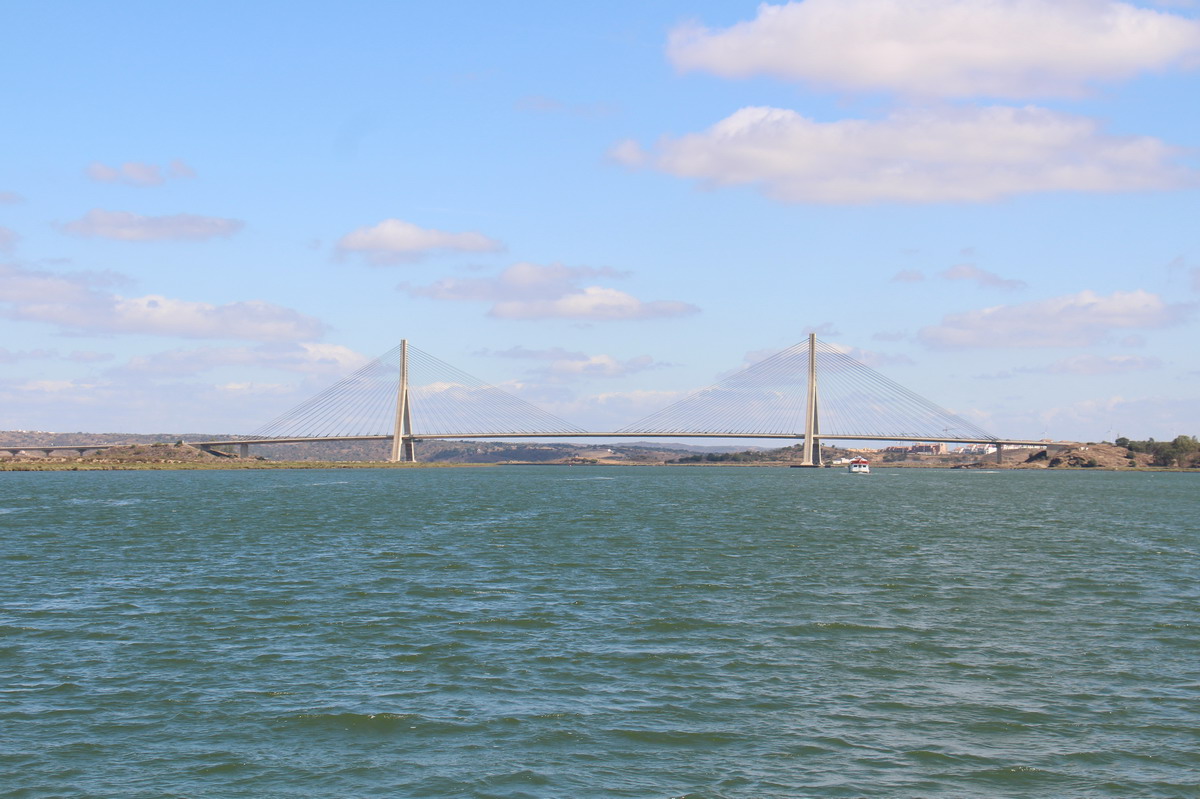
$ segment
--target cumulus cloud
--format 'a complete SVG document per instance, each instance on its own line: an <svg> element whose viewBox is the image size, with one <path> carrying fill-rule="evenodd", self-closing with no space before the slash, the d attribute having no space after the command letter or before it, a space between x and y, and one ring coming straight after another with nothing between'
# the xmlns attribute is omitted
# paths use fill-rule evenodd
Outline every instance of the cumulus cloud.
<svg viewBox="0 0 1200 799"><path fill-rule="evenodd" d="M649 153L626 141L611 151L613 157L631 166L649 166L677 177L697 179L707 188L750 184L776 200L792 203L979 202L1034 192L1069 191L1104 192L1171 189L1200 183L1198 173L1175 161L1177 150L1153 137L1112 136L1103 132L1095 120L1035 107L1015 107L902 109L881 120L844 120L822 124L791 110L766 107L745 107L705 131L676 138L663 137Z"/></svg>
<svg viewBox="0 0 1200 799"><path fill-rule="evenodd" d="M892 282L911 283L921 282L925 280L925 276L920 270L902 270L896 273L891 279Z"/></svg>
<svg viewBox="0 0 1200 799"><path fill-rule="evenodd" d="M806 335L811 334L815 334L818 336L827 336L838 335L840 332L834 322L826 321L815 325L808 325L801 328L801 332Z"/></svg>
<svg viewBox="0 0 1200 799"><path fill-rule="evenodd" d="M15 351L0 347L0 363L13 363L23 360L64 360L79 363L94 363L113 359L112 354L75 350L64 356L54 349L46 349L24 350Z"/></svg>
<svg viewBox="0 0 1200 799"><path fill-rule="evenodd" d="M911 365L915 362L909 357L902 354L892 354L826 342L821 342L835 351L841 353L854 360L872 367L877 367L901 365ZM720 379L724 379L744 369L754 365L783 351L779 349L765 349L747 352L744 356L742 365L736 369L724 372L719 375Z"/></svg>
<svg viewBox="0 0 1200 799"><path fill-rule="evenodd" d="M441 300L491 302L490 316L509 319L533 319L562 318L595 321L609 321L678 316L697 312L699 308L683 302L673 301L646 302L620 290L595 285L583 286L582 282L598 277L620 277L622 273L610 269L553 265L545 266L518 262L495 277L462 279L447 278L425 287L400 287L411 295Z"/></svg>
<svg viewBox="0 0 1200 799"><path fill-rule="evenodd" d="M987 429L1009 429L1015 431L1040 431L1060 439L1083 441L1112 440L1122 435L1140 439L1152 437L1169 441L1183 431L1193 430L1200 404L1200 398L1138 397L1115 396L1099 398L1075 399L1071 393L1068 398L1075 400L1064 405L1046 408L1033 412L1026 409L1005 414L994 420L996 425Z"/></svg>
<svg viewBox="0 0 1200 799"><path fill-rule="evenodd" d="M910 357L901 353L888 353L855 347L839 346L836 349L854 360L871 367L876 368L895 366L909 366L915 363Z"/></svg>
<svg viewBox="0 0 1200 799"><path fill-rule="evenodd" d="M1086 354L1063 359L1042 367L1021 368L1017 371L1044 374L1101 375L1115 374L1156 369L1162 367L1162 362L1157 358L1126 355L1103 356L1092 354Z"/></svg>
<svg viewBox="0 0 1200 799"><path fill-rule="evenodd" d="M117 183L141 187L157 186L163 184L168 178L183 179L196 177L194 170L180 159L175 159L164 169L157 165L138 162L127 162L116 167L109 166L100 162L94 162L84 171L88 178L96 182Z"/></svg>
<svg viewBox="0 0 1200 799"><path fill-rule="evenodd" d="M623 360L607 354L590 354L557 348L533 350L518 346L507 350L488 353L496 356L541 362L531 372L544 379L559 380L593 377L618 377L668 365L654 360L650 355L642 355Z"/></svg>
<svg viewBox="0 0 1200 799"><path fill-rule="evenodd" d="M9 364L24 360L40 360L54 358L58 354L53 350L48 350L44 349L13 351L6 348L0 347L0 363Z"/></svg>
<svg viewBox="0 0 1200 799"><path fill-rule="evenodd" d="M1090 291L1023 304L992 307L945 316L940 325L922 328L917 335L926 346L942 349L1000 347L1065 347L1091 345L1102 341L1117 330L1165 328L1183 322L1192 315L1195 306L1187 304L1168 304L1157 295L1140 289L1103 296Z"/></svg>
<svg viewBox="0 0 1200 799"><path fill-rule="evenodd" d="M94 363L112 360L115 357L110 353L104 353L87 350L74 350L66 356L67 360L79 363Z"/></svg>
<svg viewBox="0 0 1200 799"><path fill-rule="evenodd" d="M931 97L987 96L1009 98L1083 95L1096 83L1129 79L1142 73L1195 65L1200 58L1200 22L1111 0L923 0L914 3L891 0L807 0L781 5L761 4L756 18L716 31L692 23L676 28L669 36L668 56L680 71L704 71L731 78L766 75L847 91L885 91Z"/></svg>
<svg viewBox="0 0 1200 799"><path fill-rule="evenodd" d="M684 397L688 392L656 390L635 390L631 391L606 392L580 396L558 396L550 392L527 393L526 398L559 417L576 421L591 430L617 430Z"/></svg>
<svg viewBox="0 0 1200 799"><path fill-rule="evenodd" d="M188 179L196 177L195 171L190 166L180 159L173 159L170 163L168 169L168 173L171 177L175 178Z"/></svg>
<svg viewBox="0 0 1200 799"><path fill-rule="evenodd" d="M65 232L86 237L98 237L126 241L187 240L200 240L231 235L241 230L245 223L238 220L185 214L178 214L167 216L144 216L130 212L93 209L80 219L69 222L61 226Z"/></svg>
<svg viewBox="0 0 1200 799"><path fill-rule="evenodd" d="M131 298L115 297L109 322L113 332L139 332L195 338L270 340L276 341L318 337L325 327L316 320L290 309L256 300L217 305L182 300L155 295Z"/></svg>
<svg viewBox="0 0 1200 799"><path fill-rule="evenodd" d="M17 204L23 202L23 197L16 193L8 191L0 191L0 205L5 204Z"/></svg>
<svg viewBox="0 0 1200 799"><path fill-rule="evenodd" d="M336 245L338 253L344 255L358 252L371 264L391 264L416 260L434 251L445 250L465 252L495 252L503 249L503 243L476 232L452 233L434 229L422 228L412 223L397 219L387 219L371 227L362 227L342 237Z"/></svg>
<svg viewBox="0 0 1200 799"><path fill-rule="evenodd" d="M948 280L957 281L965 280L974 282L983 287L1007 290L1019 290L1027 288L1027 284L1023 281L1015 279L1007 279L971 264L958 264L940 273L941 277Z"/></svg>
<svg viewBox="0 0 1200 799"><path fill-rule="evenodd" d="M667 301L645 302L625 292L615 289L590 285L578 291L552 300L519 300L498 302L491 308L490 315L500 318L519 319L536 319L559 318L607 321L676 316L692 313L699 309L686 303Z"/></svg>
<svg viewBox="0 0 1200 799"><path fill-rule="evenodd" d="M369 359L353 350L340 345L311 342L267 344L252 347L209 347L190 349L180 348L133 358L125 364L112 370L113 375L138 375L156 377L190 376L215 369L223 369L233 366L276 369L304 374L339 375L349 373L366 364Z"/></svg>
<svg viewBox="0 0 1200 799"><path fill-rule="evenodd" d="M116 280L111 276L86 273L64 274L26 269L19 265L0 265L0 315L11 319L51 323L69 330L222 339L242 339L262 341L293 341L318 339L326 327L318 320L291 309L260 301L237 302L221 305L193 302L156 295L126 297L107 290Z"/></svg>
<svg viewBox="0 0 1200 799"><path fill-rule="evenodd" d="M6 227L0 226L0 252L7 252L12 250L15 246L20 237L16 232Z"/></svg>

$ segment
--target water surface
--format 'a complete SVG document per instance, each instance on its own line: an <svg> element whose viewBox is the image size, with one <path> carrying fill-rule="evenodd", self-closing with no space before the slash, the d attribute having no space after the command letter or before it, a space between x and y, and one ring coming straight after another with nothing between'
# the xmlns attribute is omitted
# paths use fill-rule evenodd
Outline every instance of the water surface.
<svg viewBox="0 0 1200 799"><path fill-rule="evenodd" d="M0 483L0 797L453 797L1196 797L1200 685L1200 494L1195 474L878 470L867 478L833 470L724 468L499 468L484 469L173 472L5 473Z"/></svg>

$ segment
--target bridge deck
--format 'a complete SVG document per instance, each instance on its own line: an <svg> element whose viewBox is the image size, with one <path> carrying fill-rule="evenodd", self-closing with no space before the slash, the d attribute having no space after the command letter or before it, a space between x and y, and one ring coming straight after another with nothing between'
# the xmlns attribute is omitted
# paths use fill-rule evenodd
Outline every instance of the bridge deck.
<svg viewBox="0 0 1200 799"><path fill-rule="evenodd" d="M803 441L804 434L782 433L707 433L685 432L674 433L628 432L605 432L485 433L417 434L408 437L415 441L492 439L499 440L555 438L560 439L598 438L621 439L676 438L685 439L722 439L731 440L754 439ZM928 443L967 444L998 444L1002 446L1021 446L1070 445L1078 442L1012 439L974 438L943 438L828 434L816 436L819 441L908 441ZM359 441L392 441L392 435L255 438L251 437L184 442L192 446L211 447L257 444L274 444ZM129 442L102 444L40 445L0 445L0 451L32 451L36 452L98 450L129 446Z"/></svg>
<svg viewBox="0 0 1200 799"><path fill-rule="evenodd" d="M616 438L633 439L656 438L684 438L758 439L802 441L805 435L792 433L760 433L754 434L719 432L706 433L686 432L615 432L484 433L414 434L408 438L415 440L520 439L551 438L565 439L582 438ZM1069 444L1074 442L1014 439L980 438L947 438L908 436L887 436L822 434L814 437L822 441L838 440L857 441L916 441L929 443L998 444L1009 446L1039 446L1047 444ZM222 440L186 442L196 446L228 446L240 444L304 443L326 441L388 441L394 438L390 435L372 435L368 436L260 438L242 438Z"/></svg>

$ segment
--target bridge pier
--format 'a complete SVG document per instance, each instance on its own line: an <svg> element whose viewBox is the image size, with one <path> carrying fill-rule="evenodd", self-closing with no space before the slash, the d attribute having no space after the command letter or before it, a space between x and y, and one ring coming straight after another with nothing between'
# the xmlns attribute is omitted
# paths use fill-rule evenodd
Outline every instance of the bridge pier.
<svg viewBox="0 0 1200 799"><path fill-rule="evenodd" d="M805 421L805 430L801 466L808 467L821 467L821 455L818 434L818 417L816 363L816 355L815 351L816 343L815 333L809 333L808 388Z"/></svg>
<svg viewBox="0 0 1200 799"><path fill-rule="evenodd" d="M409 403L408 380L408 341L404 338L401 342L400 365L400 374L397 395L396 412L390 461L411 463L416 462L414 440L412 436L411 408Z"/></svg>
<svg viewBox="0 0 1200 799"><path fill-rule="evenodd" d="M1003 444L996 442L996 451L995 455L997 464L1002 464L1003 460Z"/></svg>
<svg viewBox="0 0 1200 799"><path fill-rule="evenodd" d="M238 446L238 453L239 457L244 458L249 458L249 443L240 443Z"/></svg>

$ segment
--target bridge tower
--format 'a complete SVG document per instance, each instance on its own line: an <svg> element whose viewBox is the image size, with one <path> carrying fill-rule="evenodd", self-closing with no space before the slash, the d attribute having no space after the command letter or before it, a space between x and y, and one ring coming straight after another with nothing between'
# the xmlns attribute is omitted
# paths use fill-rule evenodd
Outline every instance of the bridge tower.
<svg viewBox="0 0 1200 799"><path fill-rule="evenodd" d="M400 375L397 393L396 412L392 441L390 462L416 462L412 431L411 412L408 387L408 340L402 338L400 356Z"/></svg>
<svg viewBox="0 0 1200 799"><path fill-rule="evenodd" d="M819 439L816 354L816 337L814 332L809 334L807 401L805 417L805 430L801 466L808 467L817 467L822 466Z"/></svg>

